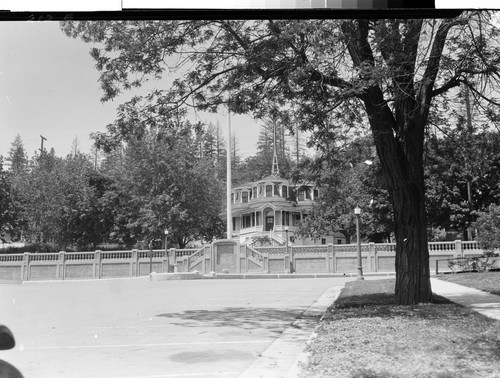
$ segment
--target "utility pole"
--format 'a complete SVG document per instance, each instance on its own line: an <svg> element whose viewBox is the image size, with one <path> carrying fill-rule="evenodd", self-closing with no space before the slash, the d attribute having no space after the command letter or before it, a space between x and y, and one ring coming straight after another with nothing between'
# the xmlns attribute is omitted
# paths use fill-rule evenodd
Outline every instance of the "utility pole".
<svg viewBox="0 0 500 378"><path fill-rule="evenodd" d="M40 156L40 160L39 160L41 164L43 153L44 153L44 149L43 144L44 144L44 140L46 141L47 139L41 135L40 134L41 139Z"/></svg>
<svg viewBox="0 0 500 378"><path fill-rule="evenodd" d="M44 140L46 141L47 139L41 135L40 134L41 140L41 147L40 149L41 155L44 151L44 146L43 148Z"/></svg>
<svg viewBox="0 0 500 378"><path fill-rule="evenodd" d="M300 156L299 147L299 127L297 124L296 129L296 163L298 168L299 162L299 154Z"/></svg>
<svg viewBox="0 0 500 378"><path fill-rule="evenodd" d="M227 234L226 239L232 239L232 204L231 200L232 180L232 175L231 168L232 170L231 153L232 153L231 148L231 141L232 137L231 132L231 118L229 104L230 98L228 104L228 134L227 157L227 169L226 186L227 194L226 198L227 208L227 212L226 216L227 226L226 230Z"/></svg>
<svg viewBox="0 0 500 378"><path fill-rule="evenodd" d="M467 130L467 134L468 142L472 140L473 133L471 108L470 99L469 87L465 84L465 100L466 110ZM469 178L467 181L467 188L468 202L472 210L473 203L472 198L471 181ZM467 157L466 165L467 173L472 176L472 170L470 166L469 160ZM470 226L467 230L467 239L472 241L473 235Z"/></svg>

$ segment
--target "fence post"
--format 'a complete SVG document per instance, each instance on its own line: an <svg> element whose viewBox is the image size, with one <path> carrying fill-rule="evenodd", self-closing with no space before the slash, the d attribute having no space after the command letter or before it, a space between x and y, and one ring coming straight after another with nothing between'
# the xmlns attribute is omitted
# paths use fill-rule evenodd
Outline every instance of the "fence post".
<svg viewBox="0 0 500 378"><path fill-rule="evenodd" d="M169 251L169 257L168 255L169 261L169 266L172 266L172 271L176 272L176 252L175 248L170 248ZM169 269L170 271L170 268Z"/></svg>
<svg viewBox="0 0 500 378"><path fill-rule="evenodd" d="M377 255L375 245L375 243L371 242L369 244L369 254L371 257L371 261L370 268L372 272L378 272L378 268Z"/></svg>
<svg viewBox="0 0 500 378"><path fill-rule="evenodd" d="M132 251L131 274L132 276L137 277L139 274L139 254L137 249L133 249Z"/></svg>
<svg viewBox="0 0 500 378"><path fill-rule="evenodd" d="M169 269L169 262L168 255L168 251L164 250L166 251L162 251L162 273L168 273Z"/></svg>
<svg viewBox="0 0 500 378"><path fill-rule="evenodd" d="M29 252L25 252L23 255L23 261L21 267L21 280L29 281L30 277L30 254Z"/></svg>
<svg viewBox="0 0 500 378"><path fill-rule="evenodd" d="M62 278L60 279L65 280L65 272L66 268L65 263L65 251L60 251L59 253L59 257L57 274L57 278Z"/></svg>
<svg viewBox="0 0 500 378"><path fill-rule="evenodd" d="M330 263L330 257L332 257L332 264L333 262L333 253L334 255L333 247L333 243L332 245L331 243L327 245L327 250L326 259L327 267L326 265L327 270L325 270L329 273L333 272L332 271L332 266Z"/></svg>
<svg viewBox="0 0 500 378"><path fill-rule="evenodd" d="M97 278L100 279L102 275L102 251L100 250L96 250L95 253L95 263L97 270Z"/></svg>
<svg viewBox="0 0 500 378"><path fill-rule="evenodd" d="M464 257L464 252L462 246L462 241L460 240L455 240L455 258L462 257Z"/></svg>

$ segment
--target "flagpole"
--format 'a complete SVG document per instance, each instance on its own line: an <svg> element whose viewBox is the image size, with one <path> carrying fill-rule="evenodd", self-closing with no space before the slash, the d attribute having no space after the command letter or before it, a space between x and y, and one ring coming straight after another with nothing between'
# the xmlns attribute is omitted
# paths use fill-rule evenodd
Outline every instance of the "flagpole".
<svg viewBox="0 0 500 378"><path fill-rule="evenodd" d="M227 194L226 198L227 202L227 239L232 239L232 212L231 193L232 187L231 164L231 119L229 107L229 101L228 103L228 132L227 155L227 179L226 177L227 185Z"/></svg>

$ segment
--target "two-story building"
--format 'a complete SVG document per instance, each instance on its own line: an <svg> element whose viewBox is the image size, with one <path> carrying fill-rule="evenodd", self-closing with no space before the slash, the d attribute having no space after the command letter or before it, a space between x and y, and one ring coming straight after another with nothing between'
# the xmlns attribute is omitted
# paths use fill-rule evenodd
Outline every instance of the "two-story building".
<svg viewBox="0 0 500 378"><path fill-rule="evenodd" d="M232 213L232 238L239 238L240 243L258 244L260 240L267 240L275 244L285 244L288 235L289 243L299 245L322 244L342 244L346 242L345 236L340 233L334 233L322 237L318 240L302 239L295 235L299 224L309 213L315 200L319 198L321 192L311 183L302 183L298 185L292 185L288 180L281 178L277 175L271 175L257 181L235 186L231 191Z"/></svg>

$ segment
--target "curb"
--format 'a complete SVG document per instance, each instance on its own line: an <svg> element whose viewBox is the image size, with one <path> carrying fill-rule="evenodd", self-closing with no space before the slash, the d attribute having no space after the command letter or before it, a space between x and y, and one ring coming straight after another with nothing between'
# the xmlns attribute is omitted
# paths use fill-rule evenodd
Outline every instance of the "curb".
<svg viewBox="0 0 500 378"><path fill-rule="evenodd" d="M208 280L219 279L291 279L312 278L316 279L327 278L356 278L358 273L291 273L256 273L252 274L244 273L240 274L228 273L221 273L201 274L197 271L186 273L158 273L154 272L148 275L133 277L109 277L103 278L65 279L35 279L27 281L15 280L0 280L0 284L22 284L53 283L76 282L94 282L114 280L144 280L157 281L180 280L193 280L204 279ZM374 272L372 273L364 273L364 277L395 277L395 272Z"/></svg>
<svg viewBox="0 0 500 378"><path fill-rule="evenodd" d="M300 366L308 361L310 355L303 350L316 336L314 331L320 320L329 306L336 300L343 286L337 286L328 289L307 309L301 314L299 318L280 335L239 377L240 378L299 378L300 370Z"/></svg>
<svg viewBox="0 0 500 378"><path fill-rule="evenodd" d="M357 278L357 273L291 273L240 273L242 274L234 273L212 273L203 275L198 272L180 273L157 273L153 272L150 276L151 280L159 281L170 280L208 279L289 279L312 278ZM396 275L392 272L384 272L382 273L365 273L364 276L369 277L392 277Z"/></svg>

